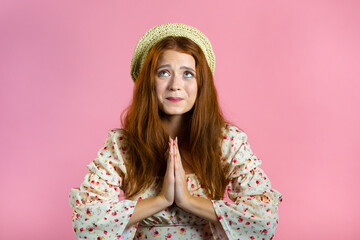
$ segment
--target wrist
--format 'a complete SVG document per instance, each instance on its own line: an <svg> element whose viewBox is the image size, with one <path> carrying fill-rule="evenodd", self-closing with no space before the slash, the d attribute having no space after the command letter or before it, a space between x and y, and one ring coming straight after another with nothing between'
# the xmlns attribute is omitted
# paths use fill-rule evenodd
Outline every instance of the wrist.
<svg viewBox="0 0 360 240"><path fill-rule="evenodd" d="M176 204L178 205L177 206L184 210L188 212L191 212L192 207L193 209L195 198L193 196L189 195L188 197L181 202Z"/></svg>
<svg viewBox="0 0 360 240"><path fill-rule="evenodd" d="M155 197L158 205L164 207L162 208L166 208L172 205L173 203L168 201L166 198L160 195Z"/></svg>

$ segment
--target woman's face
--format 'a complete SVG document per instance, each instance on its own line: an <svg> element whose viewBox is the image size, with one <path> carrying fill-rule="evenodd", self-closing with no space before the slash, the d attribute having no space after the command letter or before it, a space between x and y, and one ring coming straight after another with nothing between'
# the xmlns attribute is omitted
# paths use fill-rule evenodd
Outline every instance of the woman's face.
<svg viewBox="0 0 360 240"><path fill-rule="evenodd" d="M160 56L157 64L155 82L156 92L159 104L159 108L165 113L169 115L180 115L189 111L194 105L197 95L197 86L195 64L195 60L191 55L173 50L165 50Z"/></svg>

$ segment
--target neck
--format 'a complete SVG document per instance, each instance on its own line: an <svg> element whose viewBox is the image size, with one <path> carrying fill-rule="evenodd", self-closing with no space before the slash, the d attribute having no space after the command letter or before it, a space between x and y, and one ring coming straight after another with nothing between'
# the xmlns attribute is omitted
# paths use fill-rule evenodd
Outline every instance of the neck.
<svg viewBox="0 0 360 240"><path fill-rule="evenodd" d="M181 130L182 125L183 121L183 116L181 115L168 115L162 119L164 124L165 130L173 140L176 136L178 136Z"/></svg>

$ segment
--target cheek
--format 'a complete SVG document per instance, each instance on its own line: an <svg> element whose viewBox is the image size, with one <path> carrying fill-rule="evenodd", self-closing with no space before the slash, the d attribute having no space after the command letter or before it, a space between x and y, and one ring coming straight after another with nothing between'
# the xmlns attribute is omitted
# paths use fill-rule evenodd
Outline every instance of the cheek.
<svg viewBox="0 0 360 240"><path fill-rule="evenodd" d="M192 98L196 99L197 95L197 89L198 91L197 86L197 84L191 84L193 85L189 85L187 89L188 94L190 98Z"/></svg>
<svg viewBox="0 0 360 240"><path fill-rule="evenodd" d="M155 87L156 94L158 98L162 96L164 94L164 90L166 87L167 86L163 86L165 85L160 83L161 82L156 82Z"/></svg>

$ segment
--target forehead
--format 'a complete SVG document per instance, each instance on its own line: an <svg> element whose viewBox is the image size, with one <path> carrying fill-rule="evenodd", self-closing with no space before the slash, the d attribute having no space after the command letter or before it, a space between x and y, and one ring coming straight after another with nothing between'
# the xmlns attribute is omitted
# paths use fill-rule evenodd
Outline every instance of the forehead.
<svg viewBox="0 0 360 240"><path fill-rule="evenodd" d="M174 50L165 50L160 56L157 63L158 66L165 64L171 63L174 64L181 64L195 67L195 60L193 56L189 54L181 52Z"/></svg>

